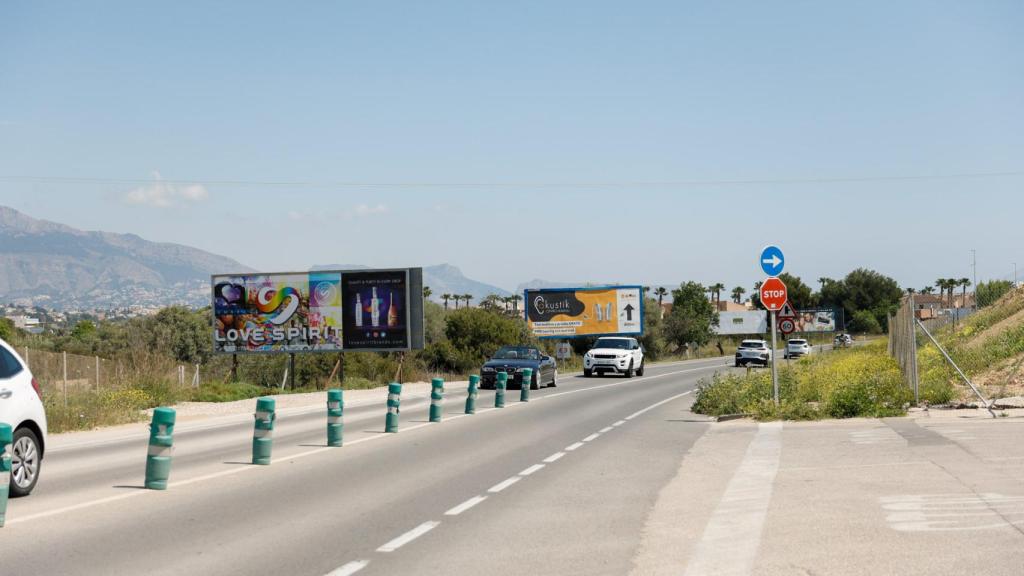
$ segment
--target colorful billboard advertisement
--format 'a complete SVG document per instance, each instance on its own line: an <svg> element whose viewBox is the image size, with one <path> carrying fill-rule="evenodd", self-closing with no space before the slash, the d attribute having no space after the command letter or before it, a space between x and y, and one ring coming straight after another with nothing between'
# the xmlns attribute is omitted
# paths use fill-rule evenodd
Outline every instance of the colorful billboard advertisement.
<svg viewBox="0 0 1024 576"><path fill-rule="evenodd" d="M343 335L343 347L347 350L410 350L409 281L408 269L345 272L342 276L342 295L346 311Z"/></svg>
<svg viewBox="0 0 1024 576"><path fill-rule="evenodd" d="M338 271L304 273L213 276L214 353L257 353L331 351L340 351L342 346L342 320L341 275Z"/></svg>
<svg viewBox="0 0 1024 576"><path fill-rule="evenodd" d="M526 319L530 331L539 338L569 338L608 335L642 335L644 326L644 304L640 285L611 287L529 290L525 292Z"/></svg>
<svg viewBox="0 0 1024 576"><path fill-rule="evenodd" d="M795 320L796 324L796 332L801 333L836 332L836 311L833 309L811 309L799 311Z"/></svg>

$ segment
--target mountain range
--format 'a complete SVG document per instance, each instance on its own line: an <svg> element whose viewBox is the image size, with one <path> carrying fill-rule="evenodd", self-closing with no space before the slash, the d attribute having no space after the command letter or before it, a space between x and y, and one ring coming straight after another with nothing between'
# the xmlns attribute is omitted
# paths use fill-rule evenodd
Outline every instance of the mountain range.
<svg viewBox="0 0 1024 576"><path fill-rule="evenodd" d="M459 268L450 264L440 264L423 267L424 285L430 288L432 293L431 300L440 301L443 294L469 294L474 297L474 301L479 302L488 295L509 296L510 292L499 287L471 279L466 277ZM346 270L365 269L370 267L363 265L330 264L314 266L313 270Z"/></svg>

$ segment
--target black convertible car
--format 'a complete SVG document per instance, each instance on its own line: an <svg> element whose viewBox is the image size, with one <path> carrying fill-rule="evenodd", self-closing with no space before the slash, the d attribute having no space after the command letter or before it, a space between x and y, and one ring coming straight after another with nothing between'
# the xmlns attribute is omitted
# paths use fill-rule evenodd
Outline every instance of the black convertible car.
<svg viewBox="0 0 1024 576"><path fill-rule="evenodd" d="M522 370L526 368L534 370L530 385L530 389L536 389L542 385L555 387L557 382L557 366L554 359L534 347L520 346L506 346L499 349L483 366L481 370L481 388L488 389L494 389L498 372L504 372L508 374L508 389L517 389L521 387L523 382Z"/></svg>

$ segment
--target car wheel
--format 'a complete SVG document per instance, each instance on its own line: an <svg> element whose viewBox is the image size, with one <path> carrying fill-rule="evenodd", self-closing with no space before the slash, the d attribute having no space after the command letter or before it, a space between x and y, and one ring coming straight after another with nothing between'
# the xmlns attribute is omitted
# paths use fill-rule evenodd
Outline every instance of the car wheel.
<svg viewBox="0 0 1024 576"><path fill-rule="evenodd" d="M640 366L636 371L636 375L642 377L644 376L645 368L645 361L642 360Z"/></svg>
<svg viewBox="0 0 1024 576"><path fill-rule="evenodd" d="M549 385L551 387L556 387L557 385L557 368L553 373L551 381Z"/></svg>
<svg viewBox="0 0 1024 576"><path fill-rule="evenodd" d="M625 378L633 378L634 374L634 368L632 360L625 374Z"/></svg>
<svg viewBox="0 0 1024 576"><path fill-rule="evenodd" d="M593 373L592 370L590 370L584 369L583 373L583 377L588 378L592 377Z"/></svg>
<svg viewBox="0 0 1024 576"><path fill-rule="evenodd" d="M11 448L12 454L12 466L10 480L10 496L15 497L27 496L34 488L38 480L41 464L40 445L39 440L33 431L27 428L20 428L14 434Z"/></svg>
<svg viewBox="0 0 1024 576"><path fill-rule="evenodd" d="M538 374L534 374L531 378L529 385L530 390L537 390L539 387L539 376Z"/></svg>

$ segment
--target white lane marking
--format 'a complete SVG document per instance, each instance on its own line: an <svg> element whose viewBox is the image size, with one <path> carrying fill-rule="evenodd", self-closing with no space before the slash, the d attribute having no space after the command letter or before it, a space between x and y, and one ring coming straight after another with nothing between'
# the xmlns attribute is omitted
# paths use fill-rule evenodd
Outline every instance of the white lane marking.
<svg viewBox="0 0 1024 576"><path fill-rule="evenodd" d="M595 433L583 439L583 442L590 442L596 439L601 435L597 433Z"/></svg>
<svg viewBox="0 0 1024 576"><path fill-rule="evenodd" d="M377 549L378 552L387 553L393 552L397 550L429 532L438 526L441 522L432 521L424 523L417 527L391 541Z"/></svg>
<svg viewBox="0 0 1024 576"><path fill-rule="evenodd" d="M773 422L761 424L743 459L733 476L706 526L702 537L689 561L685 576L695 576L710 574L752 574L779 465L782 446L781 440L782 422Z"/></svg>
<svg viewBox="0 0 1024 576"><path fill-rule="evenodd" d="M563 458L567 454L564 452L559 452L554 454L543 460L543 462L548 464L553 463Z"/></svg>
<svg viewBox="0 0 1024 576"><path fill-rule="evenodd" d="M487 492L494 493L499 493L518 482L522 478L518 476L514 476L490 488Z"/></svg>
<svg viewBox="0 0 1024 576"><path fill-rule="evenodd" d="M905 495L879 498L880 503L887 514L886 520L894 530L902 532L939 532L996 530L1016 526L1024 526L1024 497L998 494L935 494L931 495Z"/></svg>
<svg viewBox="0 0 1024 576"><path fill-rule="evenodd" d="M579 389L545 395L545 398L552 398L569 394L610 387L642 382L653 379L693 372L704 371L714 368L719 368L723 365L711 365L697 368L676 371L639 378L630 379Z"/></svg>
<svg viewBox="0 0 1024 576"><path fill-rule="evenodd" d="M111 497L94 500L18 518L7 519L7 524L13 524L56 516L137 496L160 493L156 491L139 491L126 493ZM717 364L697 368L678 371L636 379L629 380L547 395L547 398L573 393L603 388L657 378L720 367ZM176 488L257 469L257 467L240 466L227 470L169 483L167 488ZM319 448L302 453L272 460L272 464L299 459L338 449L336 448ZM391 434L380 434L346 442L344 446L352 446L392 436ZM624 420L630 420L649 410L682 396L690 394L692 390L672 397L631 415ZM401 433L431 426L430 422L402 428ZM566 448L567 451L573 451L583 446L583 443L576 443ZM477 414L495 411L495 407L476 410ZM455 416L446 419L455 420Z"/></svg>
<svg viewBox="0 0 1024 576"><path fill-rule="evenodd" d="M625 420L621 420L616 422L611 426L615 427L618 427L623 425L627 423L626 422Z"/></svg>
<svg viewBox="0 0 1024 576"><path fill-rule="evenodd" d="M599 431L599 434L604 434L613 430L613 426L609 426Z"/></svg>
<svg viewBox="0 0 1024 576"><path fill-rule="evenodd" d="M362 559L361 561L356 561L350 562L340 567L325 576L350 576L364 569L370 562Z"/></svg>
<svg viewBox="0 0 1024 576"><path fill-rule="evenodd" d="M634 413L627 417L623 420L631 420L645 413L671 401L690 394L695 391L691 390L686 392L676 395L648 407Z"/></svg>
<svg viewBox="0 0 1024 576"><path fill-rule="evenodd" d="M476 496L452 508L445 513L446 516L457 516L481 503L486 500L486 496Z"/></svg>
<svg viewBox="0 0 1024 576"><path fill-rule="evenodd" d="M546 466L543 464L536 464L526 469L519 473L519 476L525 477L531 475L540 470Z"/></svg>

